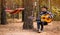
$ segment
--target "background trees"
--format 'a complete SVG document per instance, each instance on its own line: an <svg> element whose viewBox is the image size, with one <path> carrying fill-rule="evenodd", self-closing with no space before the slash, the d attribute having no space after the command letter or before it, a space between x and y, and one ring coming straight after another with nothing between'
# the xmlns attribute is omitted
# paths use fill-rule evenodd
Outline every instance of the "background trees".
<svg viewBox="0 0 60 35"><path fill-rule="evenodd" d="M38 14L40 10L40 8L41 6L44 6L44 5L47 6L49 8L49 10L51 10L53 14L55 14L57 16L54 18L54 20L60 20L59 16L60 17L60 7L59 7L60 5L59 4L60 3L60 0L32 0L30 1L30 0L9 0L9 1L8 0L0 0L0 16L2 16L0 17L0 20L2 20L5 23L6 22L6 17L7 19L12 18L12 19L15 18L16 19L17 18L18 19L18 18L21 19L22 18L22 21L27 22L27 23L31 21L27 21L28 20L31 20L27 18L29 16L32 14L32 10L35 17L38 16L36 14ZM13 15L13 14L10 14L4 11L7 7L8 9L15 10L16 8L23 7L26 9L21 12L17 14L15 14ZM0 23L2 22L0 21ZM58 18L58 19L55 19ZM37 5L35 6L35 5ZM1 17L3 17L1 18ZM31 8L32 8L32 9ZM25 21L26 20L26 21ZM32 21L31 22L32 22Z"/></svg>

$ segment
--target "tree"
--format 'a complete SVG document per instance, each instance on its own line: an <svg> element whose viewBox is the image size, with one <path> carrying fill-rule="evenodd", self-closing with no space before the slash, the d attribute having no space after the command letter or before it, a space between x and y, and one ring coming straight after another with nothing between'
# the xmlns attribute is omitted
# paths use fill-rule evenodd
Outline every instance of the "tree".
<svg viewBox="0 0 60 35"><path fill-rule="evenodd" d="M22 21L24 21L24 10L22 12ZM24 8L24 0L22 0L23 4L22 2L22 7Z"/></svg>
<svg viewBox="0 0 60 35"><path fill-rule="evenodd" d="M1 7L0 9L0 24L1 22ZM0 8L1 6L1 0L0 1Z"/></svg>
<svg viewBox="0 0 60 35"><path fill-rule="evenodd" d="M25 7L24 12L24 20L23 29L32 29L33 27L33 23L32 19L28 18L28 17L32 15L33 5L33 0L24 0L24 9Z"/></svg>
<svg viewBox="0 0 60 35"><path fill-rule="evenodd" d="M5 6L5 0L1 0L1 24L6 24L7 23L6 18Z"/></svg>

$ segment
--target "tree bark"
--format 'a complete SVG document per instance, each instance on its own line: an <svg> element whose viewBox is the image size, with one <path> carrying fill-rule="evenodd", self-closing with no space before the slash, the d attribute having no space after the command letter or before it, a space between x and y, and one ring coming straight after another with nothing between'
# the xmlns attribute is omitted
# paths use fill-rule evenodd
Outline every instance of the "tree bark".
<svg viewBox="0 0 60 35"><path fill-rule="evenodd" d="M24 23L24 10L22 12L22 20ZM22 0L23 4L22 2L22 7L24 8L24 0Z"/></svg>
<svg viewBox="0 0 60 35"><path fill-rule="evenodd" d="M1 24L6 24L7 23L6 18L5 6L5 0L1 0Z"/></svg>
<svg viewBox="0 0 60 35"><path fill-rule="evenodd" d="M41 2L40 1L42 0L36 0L36 4L37 2L36 7L36 18L39 17L39 13L41 9L40 6Z"/></svg>
<svg viewBox="0 0 60 35"><path fill-rule="evenodd" d="M33 5L33 1L31 0L24 0L24 9L25 7L24 12L24 20L23 29L32 29L33 27L33 23L32 19L28 18L28 17L32 15Z"/></svg>
<svg viewBox="0 0 60 35"><path fill-rule="evenodd" d="M24 22L24 9L22 12L22 22Z"/></svg>

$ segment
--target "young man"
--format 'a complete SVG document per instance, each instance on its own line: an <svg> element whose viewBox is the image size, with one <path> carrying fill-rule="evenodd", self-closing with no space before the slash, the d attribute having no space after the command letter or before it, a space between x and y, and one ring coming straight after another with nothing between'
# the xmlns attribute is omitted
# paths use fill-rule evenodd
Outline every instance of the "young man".
<svg viewBox="0 0 60 35"><path fill-rule="evenodd" d="M48 8L44 6L44 7L41 8L41 12L40 12L38 17L37 18L37 28L39 33L43 31L43 29L44 23L47 23L45 22L41 22L41 15L46 14L50 14L50 17L48 18L53 18L53 14L52 13L48 11ZM40 27L41 25L41 29Z"/></svg>

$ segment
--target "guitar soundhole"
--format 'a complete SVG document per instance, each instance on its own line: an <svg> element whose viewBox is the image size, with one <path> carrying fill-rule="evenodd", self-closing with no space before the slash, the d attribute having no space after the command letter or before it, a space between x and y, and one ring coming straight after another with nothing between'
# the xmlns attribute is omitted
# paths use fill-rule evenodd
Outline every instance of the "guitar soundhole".
<svg viewBox="0 0 60 35"><path fill-rule="evenodd" d="M45 19L45 17L42 18Z"/></svg>
<svg viewBox="0 0 60 35"><path fill-rule="evenodd" d="M50 18L46 19L49 20L49 19Z"/></svg>

